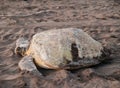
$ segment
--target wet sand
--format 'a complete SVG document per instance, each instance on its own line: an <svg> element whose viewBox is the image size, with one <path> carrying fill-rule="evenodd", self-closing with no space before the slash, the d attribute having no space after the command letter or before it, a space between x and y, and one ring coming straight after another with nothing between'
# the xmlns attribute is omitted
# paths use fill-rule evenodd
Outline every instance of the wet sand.
<svg viewBox="0 0 120 88"><path fill-rule="evenodd" d="M119 0L5 0L0 2L0 88L119 88L120 86L120 4ZM81 28L95 39L100 42L106 47L110 49L111 53L110 58L103 63L99 65L87 68L80 69L72 71L62 70L54 71L56 70L49 70L41 69L41 70L44 75L44 77L39 77L30 73L25 73L19 70L18 63L22 57L14 54L15 43L16 39L17 39L22 36L26 37L30 39L36 33L48 30L51 30L55 28L69 28L67 27L72 27ZM92 68L93 69L97 72L100 74L92 72ZM106 75L105 77L103 73L107 74Z"/></svg>

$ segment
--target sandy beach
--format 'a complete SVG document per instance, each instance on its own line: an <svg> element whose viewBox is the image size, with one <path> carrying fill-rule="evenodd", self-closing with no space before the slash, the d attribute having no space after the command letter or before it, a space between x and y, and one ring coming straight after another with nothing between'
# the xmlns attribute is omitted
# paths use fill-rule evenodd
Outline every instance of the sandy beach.
<svg viewBox="0 0 120 88"><path fill-rule="evenodd" d="M120 1L118 0L2 0L0 3L0 88L120 88ZM41 69L39 70L43 73L44 77L38 77L30 73L25 73L20 70L18 66L18 64L22 57L14 53L15 43L15 42L20 36L26 37L30 40L35 33L38 33L44 31L51 30L57 28L69 28L71 27L80 28L86 32L90 35L96 40L98 41L104 46L110 49L111 55L110 54L110 59L104 63L96 66L85 68L78 69L73 71L63 70L51 70ZM103 76L96 74L91 71L92 68L96 69L98 72L101 71L105 72L108 76Z"/></svg>

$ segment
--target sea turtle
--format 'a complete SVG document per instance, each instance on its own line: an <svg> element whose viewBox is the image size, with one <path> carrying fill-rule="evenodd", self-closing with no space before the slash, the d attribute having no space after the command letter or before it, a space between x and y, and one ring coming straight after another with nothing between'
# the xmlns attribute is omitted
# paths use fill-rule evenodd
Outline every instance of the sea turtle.
<svg viewBox="0 0 120 88"><path fill-rule="evenodd" d="M103 57L106 55L104 51L105 50L101 43L95 40L91 37L85 32L81 29L75 28L64 28L62 29L56 29L45 31L35 34L32 38L30 42L26 39L22 37L17 40L16 43L15 53L19 54L23 56L25 56L20 60L19 65L19 66L21 70L25 70L31 72L38 72L38 71L35 64L34 63L43 68L50 69L77 69L82 67L86 67L98 64L105 59Z"/></svg>

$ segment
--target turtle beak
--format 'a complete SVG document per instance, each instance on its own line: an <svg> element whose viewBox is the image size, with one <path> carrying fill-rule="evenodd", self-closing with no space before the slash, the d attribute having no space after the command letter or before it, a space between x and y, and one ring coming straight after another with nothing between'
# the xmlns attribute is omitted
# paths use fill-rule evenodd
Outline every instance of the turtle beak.
<svg viewBox="0 0 120 88"><path fill-rule="evenodd" d="M27 47L16 47L15 49L15 53L22 56L25 56L26 48Z"/></svg>

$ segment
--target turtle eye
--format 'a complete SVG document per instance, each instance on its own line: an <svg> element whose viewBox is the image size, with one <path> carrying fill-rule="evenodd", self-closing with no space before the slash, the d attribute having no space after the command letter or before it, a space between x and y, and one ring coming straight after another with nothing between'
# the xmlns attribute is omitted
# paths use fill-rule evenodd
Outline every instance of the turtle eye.
<svg viewBox="0 0 120 88"><path fill-rule="evenodd" d="M15 53L18 54L20 54L21 50L21 47L16 47L15 49Z"/></svg>
<svg viewBox="0 0 120 88"><path fill-rule="evenodd" d="M26 50L26 48L24 47L17 47L15 51L15 53L19 54L20 55L24 56L24 54Z"/></svg>
<svg viewBox="0 0 120 88"><path fill-rule="evenodd" d="M15 49L15 53L18 54L20 54L18 53L22 50L21 49L20 47L16 47Z"/></svg>
<svg viewBox="0 0 120 88"><path fill-rule="evenodd" d="M18 53L21 49L21 47L17 47L17 48Z"/></svg>

